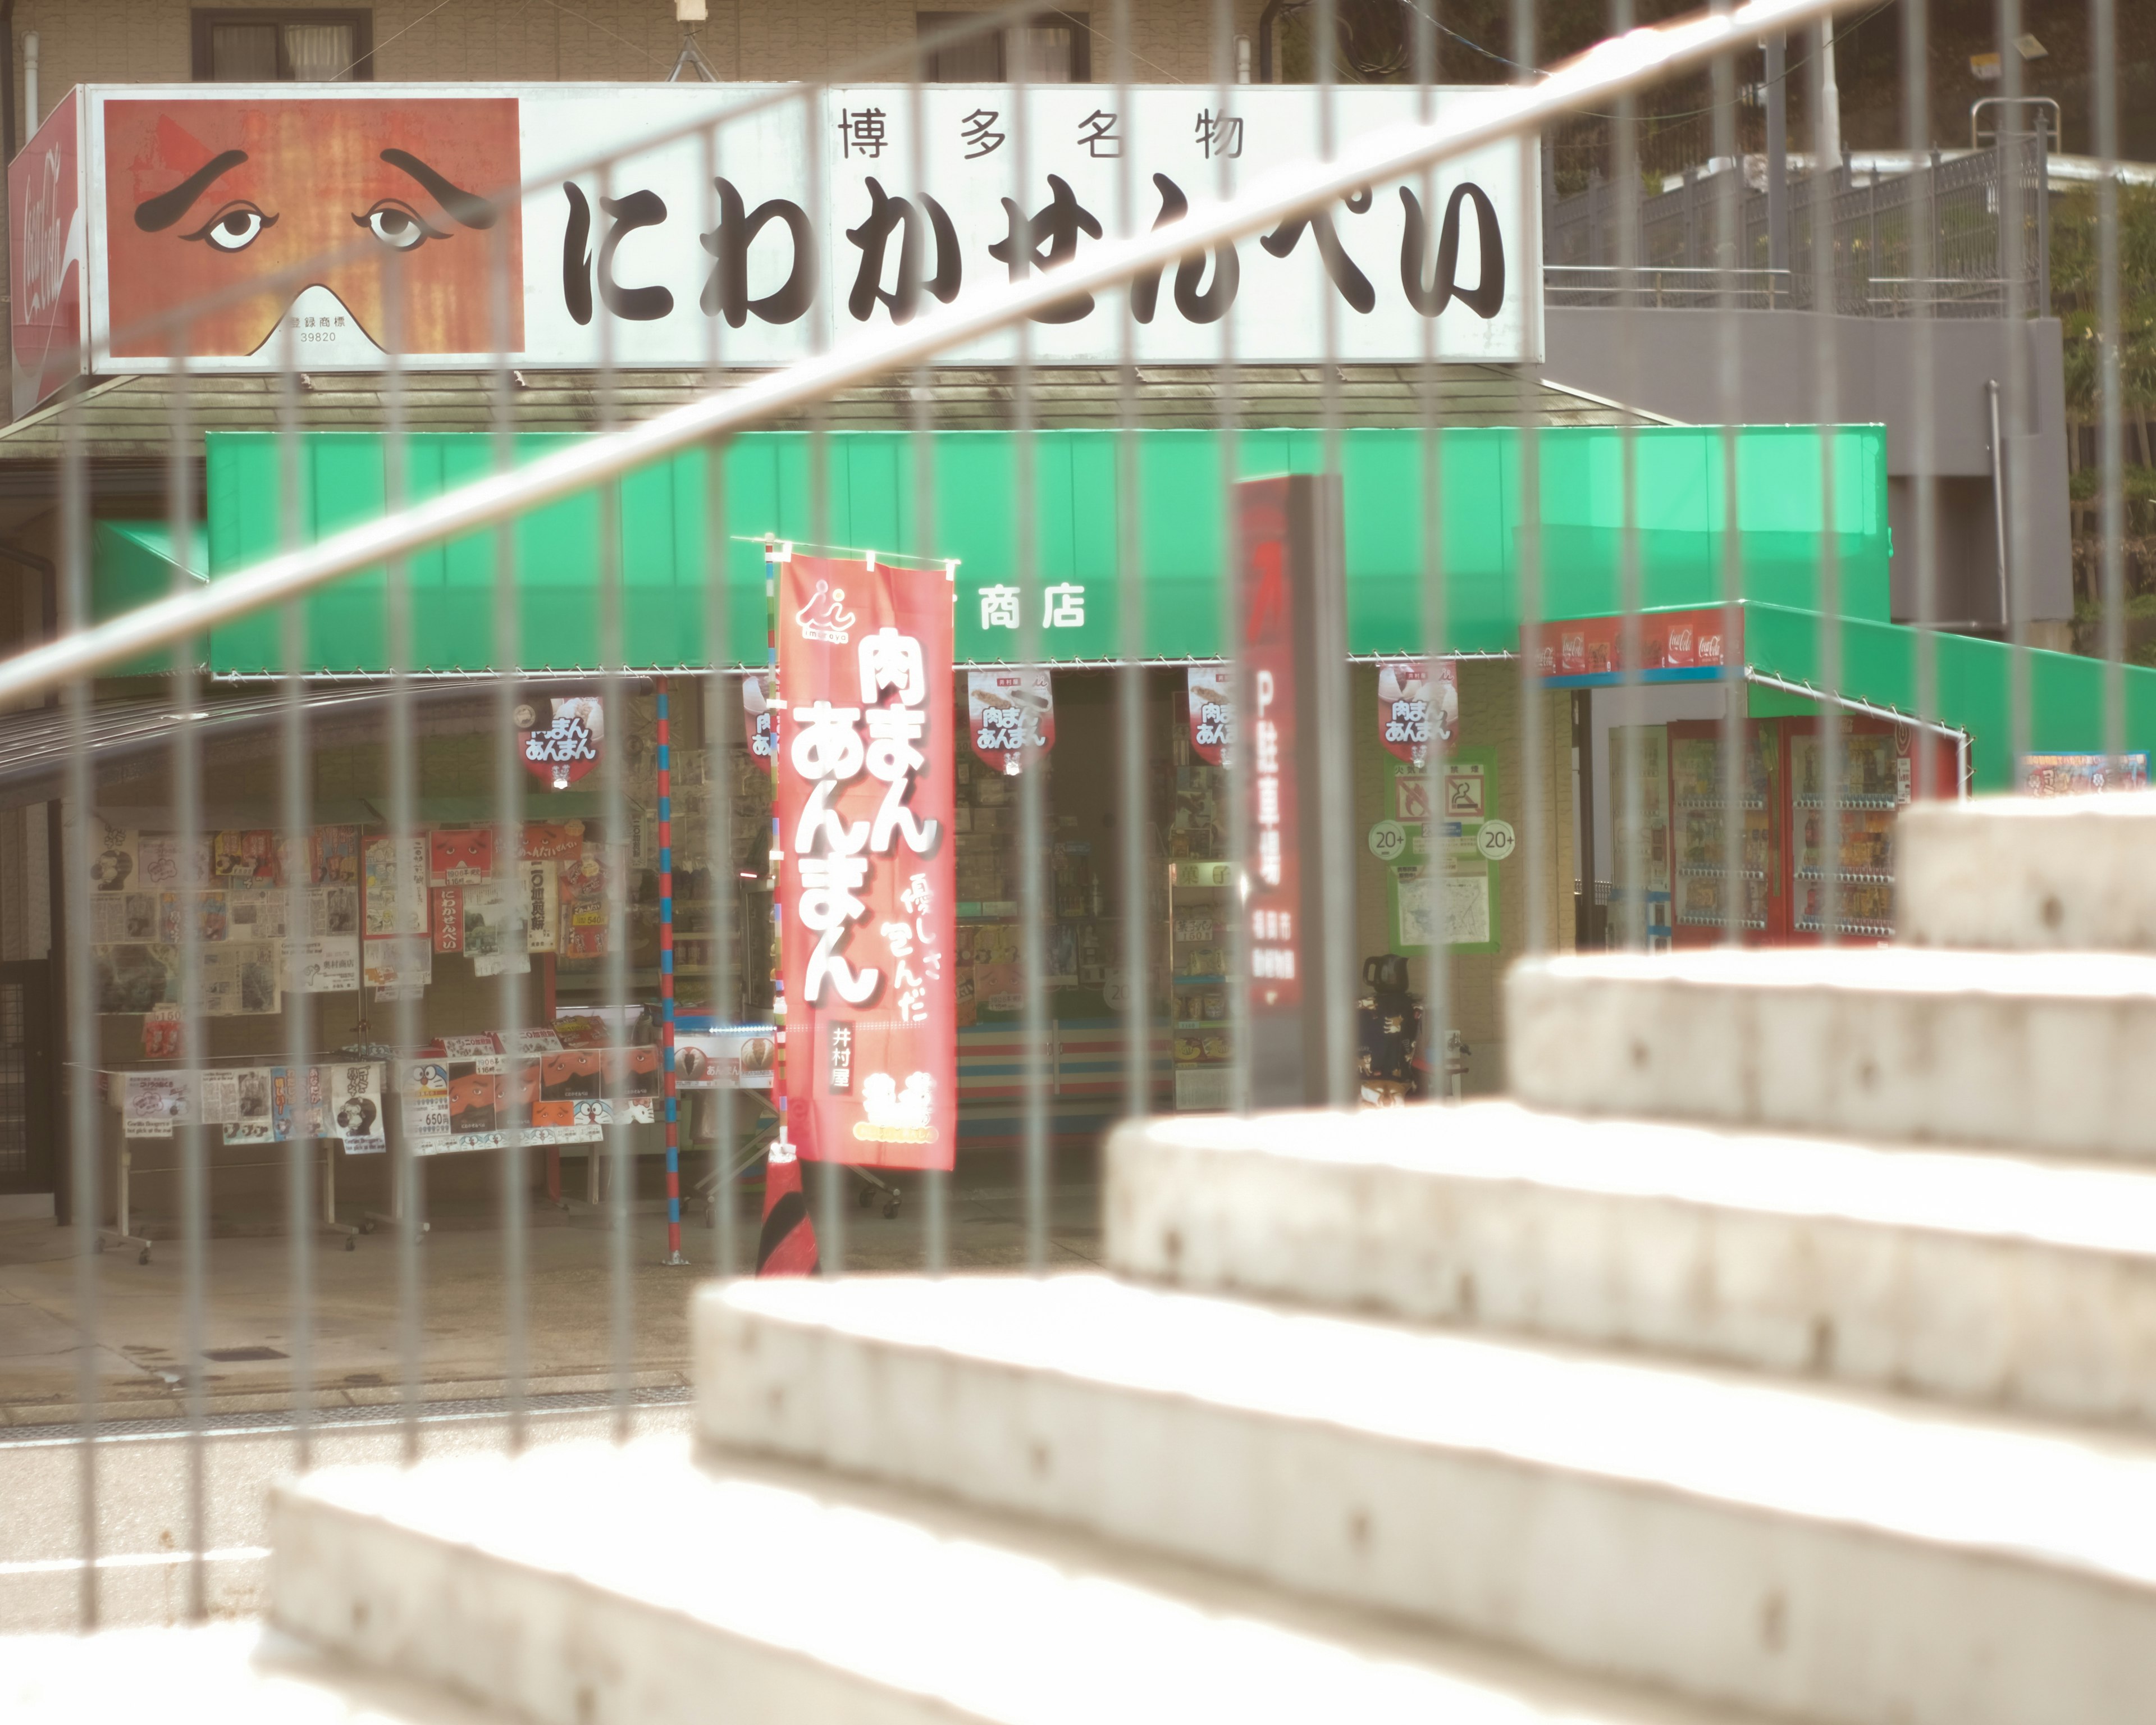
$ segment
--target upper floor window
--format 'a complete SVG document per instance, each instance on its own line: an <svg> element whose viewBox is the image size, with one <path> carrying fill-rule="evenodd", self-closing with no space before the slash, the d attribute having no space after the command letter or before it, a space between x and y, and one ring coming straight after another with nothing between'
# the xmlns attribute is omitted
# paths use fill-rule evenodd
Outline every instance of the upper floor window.
<svg viewBox="0 0 2156 1725"><path fill-rule="evenodd" d="M372 80L372 13L364 10L251 8L228 9L197 8L192 14L193 75L198 81L242 82L321 82Z"/></svg>
<svg viewBox="0 0 2156 1725"><path fill-rule="evenodd" d="M1085 83L1091 80L1091 13L1058 10L1039 13L1023 23L1000 32L987 30L930 54L924 73L928 81L944 83L1005 83L1022 78L1028 84ZM925 38L987 13L938 11L916 13L918 35Z"/></svg>

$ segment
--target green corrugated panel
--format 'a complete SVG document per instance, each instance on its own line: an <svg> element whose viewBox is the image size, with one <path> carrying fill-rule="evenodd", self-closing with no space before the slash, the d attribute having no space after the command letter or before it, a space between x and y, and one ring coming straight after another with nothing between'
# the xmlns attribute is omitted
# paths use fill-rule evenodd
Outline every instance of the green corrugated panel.
<svg viewBox="0 0 2156 1725"><path fill-rule="evenodd" d="M171 595L180 572L197 581L208 580L208 533L199 524L192 531L190 554L183 562L173 557L171 527L164 521L99 521L94 524L91 580L92 618L100 621ZM170 654L157 653L117 668L115 675L153 675L172 669Z"/></svg>
<svg viewBox="0 0 2156 1725"><path fill-rule="evenodd" d="M520 661L527 669L591 668L600 656L602 545L613 545L624 576L624 650L631 666L659 667L705 663L703 572L711 511L706 453L694 450L623 480L609 538L600 498L589 493L534 512L513 529ZM1717 603L1724 551L1722 433L1711 428L1563 428L1540 433L1543 615L1605 615L1620 607L1625 542L1626 463L1632 463L1640 603L1650 607ZM899 552L916 544L919 443L902 433L830 434L818 484L805 434L750 434L728 444L721 465L732 663L763 660L762 534ZM1739 553L1748 594L1779 603L1816 607L1821 551L1830 548L1844 613L1885 621L1887 591L1884 430L1856 426L1830 434L1835 456L1831 531L1824 535L1820 434L1806 429L1747 428L1738 434ZM1138 433L1137 521L1148 655L1173 660L1218 654L1221 611L1221 449L1213 432L1159 430ZM1342 434L1350 647L1358 653L1414 651L1422 645L1425 442L1416 430L1353 429ZM1510 650L1517 645L1521 477L1517 432L1466 427L1442 434L1435 485L1447 608L1446 645L1454 651ZM1044 630L1043 651L1058 661L1111 659L1118 650L1116 547L1122 513L1116 433L1059 430L1034 435L1030 480L1034 569L1043 587L1082 585L1082 624ZM982 626L980 588L1020 580L1019 441L1009 433L959 432L930 438L935 554L961 559L957 647L962 660L1015 657L1017 633ZM413 669L473 670L495 663L495 538L489 532L423 553L411 565ZM210 569L214 578L249 566L277 548L283 505L273 435L216 433L208 435ZM302 439L299 519L308 540L380 513L385 494L382 439L376 434L320 434ZM379 572L346 580L309 602L309 664L321 671L380 670L389 659ZM405 495L418 500L485 473L495 458L490 438L460 434L410 437ZM1236 439L1240 475L1316 470L1322 454L1319 432L1245 432ZM277 624L260 618L218 632L212 652L218 670L254 673L277 667ZM561 444L559 436L522 436L513 443L520 463Z"/></svg>

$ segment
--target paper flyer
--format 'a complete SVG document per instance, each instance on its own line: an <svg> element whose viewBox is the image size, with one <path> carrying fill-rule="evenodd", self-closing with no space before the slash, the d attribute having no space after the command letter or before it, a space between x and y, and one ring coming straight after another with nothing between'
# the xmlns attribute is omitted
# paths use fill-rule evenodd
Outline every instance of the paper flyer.
<svg viewBox="0 0 2156 1725"><path fill-rule="evenodd" d="M97 1011L101 1014L147 1013L161 1004L178 1002L178 954L176 949L155 942L95 947Z"/></svg>
<svg viewBox="0 0 2156 1725"><path fill-rule="evenodd" d="M134 830L100 821L92 824L88 837L94 848L89 870L92 892L101 895L124 892L140 887L142 880L139 860L139 834Z"/></svg>
<svg viewBox="0 0 2156 1725"><path fill-rule="evenodd" d="M337 1141L347 1154L382 1153L387 1148L382 1109L382 1065L375 1062L351 1062L316 1065L310 1072L309 1114L315 1137Z"/></svg>
<svg viewBox="0 0 2156 1725"><path fill-rule="evenodd" d="M172 1138L175 1122L186 1117L191 1106L193 1074L183 1072L137 1072L125 1074L123 1087L123 1134L127 1139Z"/></svg>
<svg viewBox="0 0 2156 1725"><path fill-rule="evenodd" d="M322 937L305 937L287 942L287 963L297 962L304 993L355 993L362 984L359 937L354 933Z"/></svg>
<svg viewBox="0 0 2156 1725"><path fill-rule="evenodd" d="M559 948L560 901L557 862L545 860L527 860L516 864L511 878L518 884L526 932L527 953L552 953Z"/></svg>
<svg viewBox="0 0 2156 1725"><path fill-rule="evenodd" d="M160 939L162 923L160 896L151 892L95 892L87 898L92 923L91 941L100 946L155 942Z"/></svg>
<svg viewBox="0 0 2156 1725"><path fill-rule="evenodd" d="M310 880L315 886L340 885L356 887L360 883L359 828L349 825L331 825L316 828L311 835Z"/></svg>
<svg viewBox="0 0 2156 1725"><path fill-rule="evenodd" d="M429 834L429 883L438 886L470 886L491 879L495 832L491 827L436 828Z"/></svg>
<svg viewBox="0 0 2156 1725"><path fill-rule="evenodd" d="M279 1008L282 977L279 943L266 942L225 943L201 949L200 1003L203 1015L213 1017L275 1013Z"/></svg>
<svg viewBox="0 0 2156 1725"><path fill-rule="evenodd" d="M508 972L524 973L531 969L524 924L521 914L521 895L510 882L490 881L454 890L462 894L464 952L472 961L475 976L489 977Z"/></svg>
<svg viewBox="0 0 2156 1725"><path fill-rule="evenodd" d="M400 866L398 842L389 835L370 835L365 841L363 897L364 932L369 937L398 935L424 935L428 931L428 874L430 844L425 833L410 837Z"/></svg>
<svg viewBox="0 0 2156 1725"><path fill-rule="evenodd" d="M367 938L363 943L363 975L367 985L377 989L403 986L423 986L433 981L433 948L424 932Z"/></svg>

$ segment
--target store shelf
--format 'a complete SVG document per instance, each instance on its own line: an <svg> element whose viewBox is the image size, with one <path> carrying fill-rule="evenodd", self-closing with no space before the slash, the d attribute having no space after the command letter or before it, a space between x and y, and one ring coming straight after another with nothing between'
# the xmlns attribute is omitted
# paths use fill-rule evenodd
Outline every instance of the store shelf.
<svg viewBox="0 0 2156 1725"><path fill-rule="evenodd" d="M1718 865L1678 865L1676 872L1681 876L1713 878L1725 878L1728 871ZM1738 870L1738 878L1749 880L1761 880L1766 879L1766 870L1747 868Z"/></svg>
<svg viewBox="0 0 2156 1725"><path fill-rule="evenodd" d="M1851 812L1875 811L1892 811L1902 806L1899 798L1891 794L1871 794L1846 793L1834 800L1841 809ZM1825 799L1815 796L1797 796L1793 798L1793 807L1806 809L1819 809L1825 807Z"/></svg>
<svg viewBox="0 0 2156 1725"><path fill-rule="evenodd" d="M1892 872L1845 870L1832 870L1835 880L1848 884L1892 886L1896 878ZM1815 867L1799 867L1795 871L1795 878L1804 880L1820 880L1827 878L1827 872Z"/></svg>
<svg viewBox="0 0 2156 1725"><path fill-rule="evenodd" d="M1229 1020L1224 1019L1174 1020L1173 1028L1178 1030L1212 1030L1217 1032L1225 1032Z"/></svg>
<svg viewBox="0 0 2156 1725"><path fill-rule="evenodd" d="M1728 920L1719 914L1690 915L1681 912L1678 917L1678 926L1718 928L1728 927ZM1737 927L1747 930L1764 932L1768 926L1765 918L1742 917L1737 919Z"/></svg>
<svg viewBox="0 0 2156 1725"><path fill-rule="evenodd" d="M1227 979L1224 974L1178 974L1172 976L1172 983L1178 985L1224 983Z"/></svg>
<svg viewBox="0 0 2156 1725"><path fill-rule="evenodd" d="M1680 811L1720 811L1736 806L1748 811L1763 810L1767 805L1763 797L1748 795L1743 798L1734 806L1725 798L1676 798L1674 801L1674 808Z"/></svg>
<svg viewBox="0 0 2156 1725"><path fill-rule="evenodd" d="M1877 923L1839 921L1835 926L1837 932L1886 939L1892 939L1896 932L1892 925ZM1799 932L1823 933L1825 927L1820 919L1799 916L1794 924Z"/></svg>

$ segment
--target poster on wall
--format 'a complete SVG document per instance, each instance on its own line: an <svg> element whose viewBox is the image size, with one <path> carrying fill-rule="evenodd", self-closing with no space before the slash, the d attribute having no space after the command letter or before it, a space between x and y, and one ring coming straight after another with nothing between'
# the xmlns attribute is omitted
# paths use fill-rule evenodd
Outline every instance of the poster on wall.
<svg viewBox="0 0 2156 1725"><path fill-rule="evenodd" d="M193 1104L194 1073L164 1071L161 1072L132 1072L124 1075L122 1091L123 1136L129 1139L168 1139L173 1137L175 1125L189 1117Z"/></svg>
<svg viewBox="0 0 2156 1725"><path fill-rule="evenodd" d="M2027 795L2052 797L2102 793L2114 791L2144 790L2148 788L2149 757L2146 752L2133 752L2113 758L2102 754L2028 754L2022 757L2022 789Z"/></svg>
<svg viewBox="0 0 2156 1725"><path fill-rule="evenodd" d="M1140 87L1111 102L1096 86L1036 85L1027 94L1026 184L1014 184L1015 97L1009 90L853 85L732 119L716 176L694 123L763 97L763 85L499 86L360 83L83 86L38 130L10 172L18 413L60 387L87 345L97 374L165 369L173 355L175 307L208 300L186 334L197 370L270 371L286 355L305 372L382 369L388 340L382 256L398 255L408 286L400 346L434 365L486 365L496 349L490 266L507 267L506 357L513 367L695 367L706 363L715 325L727 364L783 365L979 288L1086 255L1113 234L1125 174L1141 192L1140 226L1171 222L1267 171L1316 158L1328 127L1338 147L1416 119L1421 95L1409 87L1366 87L1327 108L1311 86L1238 85L1229 106L1185 86ZM1113 365L1130 328L1140 363L1210 362L1232 314L1237 355L1249 363L1389 361L1516 362L1541 357L1540 296L1521 291L1541 184L1533 152L1496 140L1409 178L1375 183L1306 221L1213 249L1116 290L1072 295L1030 331L1036 363ZM939 364L1010 363L1016 340L1003 334L937 356ZM578 166L674 127L677 141L624 157L609 181ZM1442 95L1456 116L1503 103L1502 90L1468 85Z"/></svg>
<svg viewBox="0 0 2156 1725"><path fill-rule="evenodd" d="M386 1132L382 1117L382 1083L383 1067L379 1062L351 1062L316 1065L310 1070L307 1104L311 1130L315 1137L336 1141L347 1154L383 1153L386 1150Z"/></svg>
<svg viewBox="0 0 2156 1725"><path fill-rule="evenodd" d="M1496 752L1480 747L1457 749L1446 759L1437 816L1429 814L1426 773L1409 761L1396 757L1385 762L1393 783L1392 804L1406 830L1400 860L1387 866L1387 891L1395 952L1420 953L1440 944L1455 955L1496 954L1502 947L1501 908L1505 865L1486 848L1485 829L1505 830L1496 817L1499 792Z"/></svg>
<svg viewBox="0 0 2156 1725"><path fill-rule="evenodd" d="M1194 665L1188 668L1186 690L1187 706L1193 749L1199 758L1214 766L1228 766L1232 730L1232 704L1229 692L1230 667L1224 665Z"/></svg>
<svg viewBox="0 0 2156 1725"><path fill-rule="evenodd" d="M952 815L955 740L944 733L952 684L952 605L946 573L797 556L781 566L778 614L781 684L788 717L778 777L781 936L789 1028L784 1074L789 1135L799 1154L814 1159L948 1170L955 1153L957 1097Z"/></svg>
<svg viewBox="0 0 2156 1725"><path fill-rule="evenodd" d="M683 1091L731 1088L767 1090L773 1088L775 1052L774 1029L770 1025L721 1027L702 1031L676 1031L676 1087Z"/></svg>
<svg viewBox="0 0 2156 1725"><path fill-rule="evenodd" d="M1440 659L1433 668L1428 659L1403 659L1382 662L1378 667L1377 690L1378 737L1388 752L1419 770L1425 766L1432 738L1448 747L1456 740L1459 714L1456 661Z"/></svg>
<svg viewBox="0 0 2156 1725"><path fill-rule="evenodd" d="M974 755L998 774L1014 777L1052 748L1055 736L1052 675L1047 669L1020 670L1013 669L968 672L968 736Z"/></svg>
<svg viewBox="0 0 2156 1725"><path fill-rule="evenodd" d="M365 933L369 938L398 935L425 935L429 929L429 875L431 852L429 836L424 832L411 835L402 843L390 834L371 834L365 839L362 906Z"/></svg>

